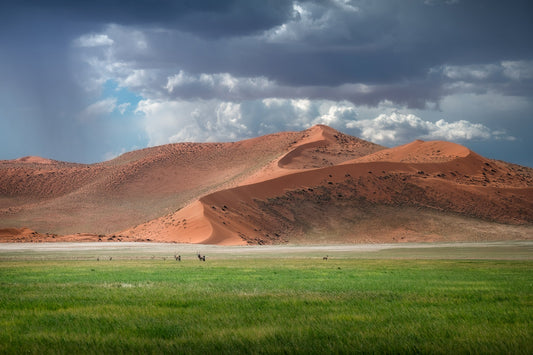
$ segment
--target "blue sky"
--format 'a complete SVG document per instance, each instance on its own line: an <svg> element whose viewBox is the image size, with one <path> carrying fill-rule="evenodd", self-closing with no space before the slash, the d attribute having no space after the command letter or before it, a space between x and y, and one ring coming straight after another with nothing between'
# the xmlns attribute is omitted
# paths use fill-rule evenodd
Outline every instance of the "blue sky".
<svg viewBox="0 0 533 355"><path fill-rule="evenodd" d="M27 155L37 155L60 160L90 163L106 160L130 150L174 142L233 141L284 130L302 130L319 122L388 147L416 140L442 139L461 143L487 157L533 166L533 6L530 1L458 0L357 0L273 1L236 0L226 1L112 0L74 1L58 0L4 0L0 6L0 159L11 159Z"/></svg>

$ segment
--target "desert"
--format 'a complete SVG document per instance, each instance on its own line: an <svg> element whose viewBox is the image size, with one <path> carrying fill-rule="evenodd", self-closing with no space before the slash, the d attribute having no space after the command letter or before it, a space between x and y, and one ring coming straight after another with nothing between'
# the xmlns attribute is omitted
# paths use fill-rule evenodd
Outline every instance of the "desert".
<svg viewBox="0 0 533 355"><path fill-rule="evenodd" d="M223 143L180 143L153 147L126 153L112 160L94 164L67 163L33 156L0 162L0 242L143 241L224 245L394 243L405 242L459 242L511 240L530 240L533 236L533 168L485 158L461 145L444 141L416 141L390 149L343 133L322 124L299 132L282 132L242 141Z"/></svg>
<svg viewBox="0 0 533 355"><path fill-rule="evenodd" d="M533 1L441 0L180 0L110 0L72 1L25 0L0 2L0 354L533 354Z"/></svg>

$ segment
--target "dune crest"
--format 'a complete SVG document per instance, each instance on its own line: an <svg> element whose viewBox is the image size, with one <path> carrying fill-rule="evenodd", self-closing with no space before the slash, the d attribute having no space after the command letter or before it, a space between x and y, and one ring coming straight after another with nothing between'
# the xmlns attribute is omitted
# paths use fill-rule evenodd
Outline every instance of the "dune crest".
<svg viewBox="0 0 533 355"><path fill-rule="evenodd" d="M410 163L424 163L429 162L433 163L442 162L447 162L459 158L463 158L475 153L463 146L455 143L442 141L430 141L426 142L421 140L417 140L410 143L400 146L384 150L361 157L351 162L361 162L384 161Z"/></svg>

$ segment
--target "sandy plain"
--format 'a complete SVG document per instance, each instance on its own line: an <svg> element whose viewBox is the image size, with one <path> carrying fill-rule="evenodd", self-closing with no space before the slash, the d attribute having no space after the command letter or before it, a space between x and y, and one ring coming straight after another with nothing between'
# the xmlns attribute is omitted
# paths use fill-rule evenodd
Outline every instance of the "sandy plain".
<svg viewBox="0 0 533 355"><path fill-rule="evenodd" d="M424 243L346 244L324 245L289 245L235 246L205 245L170 243L120 242L87 242L83 243L69 242L41 243L0 243L0 260L99 260L104 263L119 260L151 259L171 262L175 262L174 255L182 255L182 262L198 262L197 253L208 256L206 262L213 259L268 258L313 258L320 262L333 262L337 259L357 258L366 259L398 258L417 259L466 259L533 260L533 241L517 241L476 242ZM323 260L323 256L328 256L328 261Z"/></svg>

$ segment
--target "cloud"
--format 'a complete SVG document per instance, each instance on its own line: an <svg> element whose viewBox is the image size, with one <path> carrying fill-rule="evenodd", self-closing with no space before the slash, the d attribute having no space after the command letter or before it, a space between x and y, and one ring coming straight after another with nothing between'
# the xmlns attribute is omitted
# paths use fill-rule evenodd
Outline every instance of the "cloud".
<svg viewBox="0 0 533 355"><path fill-rule="evenodd" d="M124 102L126 103L119 104L117 107L119 111L122 115L124 115L126 111L130 108L131 104L130 102Z"/></svg>
<svg viewBox="0 0 533 355"><path fill-rule="evenodd" d="M139 101L136 111L136 113L144 115L143 127L148 138L148 144L151 146L179 142L188 142L209 141L209 132L205 129L202 121L206 111L214 112L214 104L205 102L200 105L182 101L160 101L148 99Z"/></svg>
<svg viewBox="0 0 533 355"><path fill-rule="evenodd" d="M523 44L528 41L524 26L533 28L521 19L526 6L521 1L505 6L496 2L486 3L487 11L479 12L477 7L467 2L431 1L433 5L449 3L455 6L427 6L421 1L402 4L393 1L357 2L340 0L265 2L245 4L239 0L217 5L204 2L186 9L166 9L177 12L183 24L177 26L159 10L150 16L158 26L131 26L128 21L118 21L104 27L101 33L90 32L90 38L108 38L113 45L96 47L77 47L81 58L92 58L87 64L87 81L102 75L103 81L113 79L151 99L212 99L237 101L270 98L286 98L349 101L355 104L376 106L385 100L413 108L435 107L442 98L454 92L482 92L489 84L493 90L512 95L531 95L531 85L506 84L515 77L528 78L527 60L519 59L533 55ZM523 27L498 30L493 26L495 13L512 23L521 23ZM222 30L218 26L229 18L238 18L236 26L245 26L226 37L232 30ZM254 20L256 15L264 19L263 25L252 30L244 22ZM222 31L221 35L207 33L211 31ZM475 43L476 51L469 50ZM258 4L258 10L250 8ZM201 23L206 29L198 28Z"/></svg>
<svg viewBox="0 0 533 355"><path fill-rule="evenodd" d="M430 69L430 74L435 74L440 75L447 79L454 81L479 82L495 84L503 80L520 81L533 79L533 61L501 61L496 63L463 65L444 65Z"/></svg>
<svg viewBox="0 0 533 355"><path fill-rule="evenodd" d="M229 100L241 100L267 96L272 95L275 84L263 77L241 78L234 77L228 73L224 73L192 75L180 70L179 73L169 77L165 86L169 95L182 98L200 98L204 99L211 98L215 98Z"/></svg>
<svg viewBox="0 0 533 355"><path fill-rule="evenodd" d="M373 119L359 120L350 122L345 125L349 128L354 128L359 130L362 138L374 142L392 146L409 142L416 139L433 140L443 140L461 142L473 140L484 140L495 139L514 140L515 138L502 131L492 131L487 127L482 124L474 123L464 120L449 122L442 119L435 122L426 121L412 114L404 114L397 112L393 112L389 114L381 114Z"/></svg>
<svg viewBox="0 0 533 355"><path fill-rule="evenodd" d="M345 130L348 122L364 122L394 112L409 112L423 121L398 123L390 134L390 141L415 133L460 139L465 132L471 132L471 142L503 138L512 135L523 145L512 149L528 151L533 140L529 129L533 98L533 47L529 45L533 26L530 16L533 6L529 0L493 1L422 0L402 2L391 0L264 1L260 0L196 1L140 0L124 6L124 0L63 1L22 0L0 4L0 37L3 47L0 63L2 118L25 123L18 126L33 127L34 138L48 129L56 137L40 141L65 147L79 141L79 149L68 151L72 156L90 154L101 157L102 153L92 153L92 132L108 132L112 137L126 121L123 117L136 110L141 131L130 134L139 136L145 133L152 144L181 140L235 140L286 129L297 130L322 122ZM105 88L109 81L133 95L129 100ZM144 144L137 141L106 149L118 152L120 147ZM348 128L352 134L372 126L371 121L365 126ZM4 129L0 141L5 140L11 129ZM483 149L496 150L487 143ZM60 155L68 150L56 148Z"/></svg>
<svg viewBox="0 0 533 355"><path fill-rule="evenodd" d="M347 101L340 102L325 100L291 99L270 98L259 100L251 100L238 103L214 99L189 101L161 101L145 100L139 103L137 112L144 115L145 129L151 145L163 144L184 141L232 141L282 131L302 130L316 124L325 124L343 131L347 131L364 139L381 144L392 146L409 142L416 139L433 140L445 140L465 143L471 141L477 142L494 140L503 141L512 141L516 139L504 129L492 130L486 125L465 120L451 121L441 118L434 121L425 120L411 113L406 114L395 111L380 114L373 118L361 118L357 106ZM390 110L390 108L382 107L371 111Z"/></svg>
<svg viewBox="0 0 533 355"><path fill-rule="evenodd" d="M347 100L355 104L377 106L380 102L387 101L413 108L435 107L442 98L455 92L483 92L488 88L505 94L520 95L532 95L531 85L519 84L508 85L508 81L520 77L529 80L529 62L521 60L506 61L496 60L494 54L487 53L497 44L477 40L480 33L471 31L454 17L475 11L469 4L457 3L444 9L412 3L402 6L389 2L359 3L344 1L326 2L290 2L290 14L282 17L283 21L259 32L254 31L229 39L223 37L207 38L175 28L132 27L117 24L107 26L100 34L90 34L113 41L112 46L100 46L100 54L92 52L80 53L81 58L92 58L87 67L87 81L102 75L101 81L115 79L122 85L140 92L145 98L244 100L271 98L318 99L343 101ZM494 30L490 17L484 13L469 26L487 30L482 38L489 37ZM501 11L501 16L506 17L519 13L520 6L514 4L503 10L491 2L492 11ZM464 54L472 42L476 42L476 52L486 52L486 56L462 58L453 53ZM506 56L515 57L525 50L522 46L506 48ZM513 32L512 41L509 33L505 46L519 42L523 32ZM407 27L389 14L396 11L403 18L416 20L407 22L412 27ZM452 32L434 24L443 23L443 18L449 19ZM496 38L503 39L500 32Z"/></svg>
<svg viewBox="0 0 533 355"><path fill-rule="evenodd" d="M463 66L445 65L440 68L440 70L445 77L452 80L471 81L475 81L484 80L496 74L500 71L500 66L493 64L486 64L484 65L469 65Z"/></svg>
<svg viewBox="0 0 533 355"><path fill-rule="evenodd" d="M6 17L30 13L37 13L41 16L51 15L57 13L73 21L81 21L102 24L117 23L117 24L179 29L180 31L191 32L201 36L218 38L228 36L235 36L253 33L267 29L282 23L291 13L291 2L284 0L238 0L218 1L206 0L184 1L152 0L138 0L131 2L120 0L102 0L80 1L50 0L46 1L32 0L9 2L9 6L4 6L0 8Z"/></svg>
<svg viewBox="0 0 533 355"><path fill-rule="evenodd" d="M74 45L80 47L91 47L108 46L113 45L114 41L105 34L89 34L81 36L74 41Z"/></svg>
<svg viewBox="0 0 533 355"><path fill-rule="evenodd" d="M504 61L500 64L502 65L504 74L508 77L514 80L528 80L533 79L533 59L528 61Z"/></svg>
<svg viewBox="0 0 533 355"><path fill-rule="evenodd" d="M82 121L87 121L96 118L98 118L104 115L112 113L117 107L117 99L113 97L111 98L107 98L96 102L88 106L79 114L78 118Z"/></svg>
<svg viewBox="0 0 533 355"><path fill-rule="evenodd" d="M327 125L333 127L342 127L348 121L356 119L357 115L355 107L351 105L334 104L328 107L327 112L322 114L311 122L314 124L322 124Z"/></svg>
<svg viewBox="0 0 533 355"><path fill-rule="evenodd" d="M149 145L155 145L187 141L233 141L283 131L298 131L320 123L343 129L345 125L356 117L355 107L348 102L314 101L303 99L274 99L252 100L239 103L210 99L212 100L181 101L168 101L146 100L139 102L136 112L144 116L144 128L149 140Z"/></svg>

